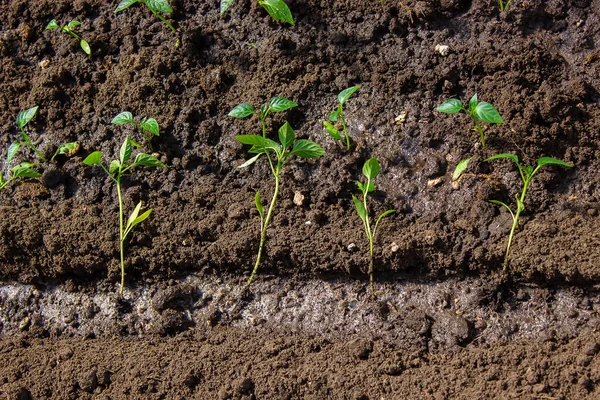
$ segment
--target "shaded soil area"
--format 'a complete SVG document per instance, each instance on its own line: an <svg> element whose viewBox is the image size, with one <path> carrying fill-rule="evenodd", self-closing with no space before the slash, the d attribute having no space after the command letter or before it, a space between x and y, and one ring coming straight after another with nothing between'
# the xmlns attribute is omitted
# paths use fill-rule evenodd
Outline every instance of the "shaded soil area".
<svg viewBox="0 0 600 400"><path fill-rule="evenodd" d="M38 113L28 126L30 137L43 154L51 156L62 142L78 141L78 153L43 164L25 146L7 169L23 161L37 162L42 178L13 182L0 192L0 355L0 394L13 398L470 398L492 395L502 398L597 398L599 350L597 285L600 281L600 176L600 0L514 0L508 12L499 12L495 1L437 0L404 2L289 0L296 27L277 25L255 1L239 0L224 17L218 16L219 1L172 0L174 35L140 3L116 15L113 3L99 0L50 1L0 0L0 154L3 160L9 145L20 138L15 119L19 111L38 105ZM269 137L287 120L301 137L317 141L328 153L318 160L290 162L283 173L280 200L269 232L257 287L246 297L239 295L258 247L259 219L253 200L258 189L266 200L273 192L272 174L266 162L238 170L249 154L234 136L261 132L257 117L240 121L226 115L239 102L261 105L273 96L286 96L300 106L267 119ZM144 147L169 166L165 170L133 169L124 182L126 214L141 200L154 212L127 240L126 297L115 296L119 267L117 191L102 169L81 163L91 151L102 150L105 163L116 157L126 136L144 140L133 128L109 124L114 116L124 111L157 119L162 134ZM496 288L511 220L510 213L489 203L493 198L512 204L522 182L513 164L483 160L497 153L516 153L528 166L544 155L572 162L573 168L546 167L531 184L513 246L508 285ZM377 301L366 295L367 242L352 201L364 161L376 155L382 167L372 199L372 212L398 210L382 222L377 238L375 273ZM498 108L506 124L486 127L486 148L482 147L467 115L442 115L434 109L450 96L466 101L474 94ZM344 110L353 146L349 152L327 135L321 123L336 106L336 93L357 83L363 85ZM91 44L93 56L86 56L71 36L43 29L53 17L62 25L75 18L83 23L76 31ZM467 174L453 184L450 177L458 161L472 156Z"/></svg>

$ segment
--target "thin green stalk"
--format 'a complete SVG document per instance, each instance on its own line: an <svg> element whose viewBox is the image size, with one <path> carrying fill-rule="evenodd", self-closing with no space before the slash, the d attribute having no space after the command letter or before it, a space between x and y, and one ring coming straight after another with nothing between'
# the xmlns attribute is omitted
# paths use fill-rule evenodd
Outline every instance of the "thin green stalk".
<svg viewBox="0 0 600 400"><path fill-rule="evenodd" d="M42 161L43 162L47 162L47 160L38 150L32 143L27 134L24 130L25 129L21 128L22 136L25 141L25 142L29 148L30 147L33 150Z"/></svg>
<svg viewBox="0 0 600 400"><path fill-rule="evenodd" d="M485 148L485 138L484 134L483 129L480 124L477 118L473 118L473 119L475 123L476 129L475 129L480 135L482 146L483 147Z"/></svg>
<svg viewBox="0 0 600 400"><path fill-rule="evenodd" d="M373 274L374 261L373 257L374 241L374 236L372 230L371 232L369 217L369 211L367 203L367 195L368 191L364 191L363 196L363 204L366 211L366 217L363 221L366 233L368 237L369 241L369 253L370 257L369 268L369 273L370 287L371 293L374 297L375 291L374 292ZM369 187L371 182L372 181L368 177L366 187Z"/></svg>
<svg viewBox="0 0 600 400"><path fill-rule="evenodd" d="M509 236L503 267L503 272L507 272L506 271L508 267L510 250L513 239L514 234L516 230L521 212L525 209L524 202L529 183L534 175L538 171L539 167L533 171L531 175L524 174L521 168L519 169L524 183L523 190L521 194L520 198L517 198L517 209L513 217L513 222Z"/></svg>
<svg viewBox="0 0 600 400"><path fill-rule="evenodd" d="M264 118L261 118L262 134L263 138L267 137L266 136L266 124L265 119L266 121L266 116L265 114Z"/></svg>
<svg viewBox="0 0 600 400"><path fill-rule="evenodd" d="M347 148L349 151L350 147L350 141L344 116L343 112L343 108L340 104L339 111L339 116L342 123L343 129L345 135Z"/></svg>
<svg viewBox="0 0 600 400"><path fill-rule="evenodd" d="M124 285L125 272L124 263L124 237L123 218L124 220L123 213L123 204L121 187L120 180L120 173L116 178L119 207L119 222L120 244L120 250L121 272L121 283L119 291L119 295L122 296Z"/></svg>
<svg viewBox="0 0 600 400"><path fill-rule="evenodd" d="M159 14L153 10L151 8L152 13L156 16L163 22L167 25L172 32L176 33L176 31L174 27L172 26L170 22L169 22Z"/></svg>

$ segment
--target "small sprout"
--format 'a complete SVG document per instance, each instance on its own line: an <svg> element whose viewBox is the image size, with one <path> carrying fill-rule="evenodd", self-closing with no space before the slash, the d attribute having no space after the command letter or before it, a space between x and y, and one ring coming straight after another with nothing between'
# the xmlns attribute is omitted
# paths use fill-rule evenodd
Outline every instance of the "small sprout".
<svg viewBox="0 0 600 400"><path fill-rule="evenodd" d="M81 22L74 20L70 22L66 25L61 28L55 19L52 19L47 25L45 29L48 30L56 29L60 29L61 32L66 33L79 40L81 47L86 54L91 55L91 49L87 41L83 39L73 31L74 28L80 26Z"/></svg>
<svg viewBox="0 0 600 400"><path fill-rule="evenodd" d="M503 11L507 11L509 6L511 2L511 0L509 0L505 2L503 0L499 0L500 11L505 12Z"/></svg>
<svg viewBox="0 0 600 400"><path fill-rule="evenodd" d="M259 5L263 7L276 22L284 22L288 23L293 26L296 25L290 10L286 3L282 0L258 0ZM220 5L220 14L223 15L230 7L234 2L234 0L221 0Z"/></svg>
<svg viewBox="0 0 600 400"><path fill-rule="evenodd" d="M520 196L517 194L515 195L517 206L515 211L505 203L497 200L490 200L491 203L504 207L510 212L513 222L510 232L504 260L503 267L503 273L506 273L509 262L510 249L521 212L525 209L524 203L528 187L532 179L541 167L545 165L557 165L565 167L572 167L572 165L562 161L549 157L541 157L537 162L535 169L531 166L523 166L520 164L517 156L513 154L499 154L488 158L484 161L488 161L496 159L510 159L516 164L523 182L523 188Z"/></svg>
<svg viewBox="0 0 600 400"><path fill-rule="evenodd" d="M66 143L60 146L59 147L53 156L50 161L52 161L59 155L64 155L67 157L71 157L76 154L79 150L80 146L78 142L69 142L71 143Z"/></svg>
<svg viewBox="0 0 600 400"><path fill-rule="evenodd" d="M475 125L472 129L480 134L482 146L485 147L485 136L480 122L483 122L497 124L502 124L504 121L494 106L486 102L477 102L477 93L470 99L467 110L463 105L460 100L454 99L449 99L437 107L437 111L448 114L454 114L463 111L473 120Z"/></svg>
<svg viewBox="0 0 600 400"><path fill-rule="evenodd" d="M139 213L143 202L140 201L124 225L124 215L121 185L121 178L127 171L136 166L157 167L166 168L166 166L155 157L151 155L143 153L138 153L132 163L131 159L134 147L140 147L134 141L127 137L121 147L119 154L119 159L112 160L106 167L102 162L102 153L98 151L93 152L84 159L83 163L89 166L99 165L116 184L119 204L119 228L120 248L121 280L119 294L122 295L124 284L125 273L124 258L124 247L125 239L134 227L146 219L147 219L153 209L148 210L141 215Z"/></svg>
<svg viewBox="0 0 600 400"><path fill-rule="evenodd" d="M452 181L457 181L463 173L468 167L469 161L470 163L471 158L467 158L460 161L457 165L455 169L452 177Z"/></svg>
<svg viewBox="0 0 600 400"><path fill-rule="evenodd" d="M369 241L369 255L370 259L369 264L369 274L371 295L374 295L373 276L373 268L374 264L373 255L374 241L376 234L378 225L382 218L390 214L395 212L395 210L388 210L379 215L376 220L374 228L371 228L371 225L369 215L369 209L367 203L367 195L376 190L372 180L380 174L380 167L377 159L374 157L365 162L362 171L367 179L366 183L364 184L359 181L357 183L358 188L362 193L362 200L353 195L352 197L356 208L357 213L361 220L362 220L365 232Z"/></svg>
<svg viewBox="0 0 600 400"><path fill-rule="evenodd" d="M7 185L13 180L19 178L23 179L28 178L37 178L41 176L40 173L33 169L33 164L26 162L24 162L10 169L11 174L10 178L3 175L5 174L0 174L0 189L4 188ZM17 153L21 146L22 143L16 142L11 144L7 152L7 157L5 161L5 168L7 168Z"/></svg>
<svg viewBox="0 0 600 400"><path fill-rule="evenodd" d="M142 3L146 4L150 11L164 23L165 23L172 32L176 33L176 31L172 24L159 14L160 13L170 14L174 12L172 8L167 0L122 0L117 7L114 12L117 13L126 9L136 3Z"/></svg>
<svg viewBox="0 0 600 400"><path fill-rule="evenodd" d="M266 118L269 112L282 112L298 106L298 104L282 97L273 97L269 102L262 105L259 110L255 110L249 103L243 103L236 106L230 111L228 115L235 118L245 118L256 114L260 118L262 129L262 137L266 138Z"/></svg>
<svg viewBox="0 0 600 400"><path fill-rule="evenodd" d="M350 97L362 86L357 85L352 87L351 87L344 90L338 94L338 100L339 104L335 111L332 112L329 116L329 120L332 122L341 122L345 139L347 149L350 150L350 139L348 133L345 119L343 110L343 106ZM342 141L344 140L339 130L331 123L325 120L323 123L326 130L329 134L331 136L335 139Z"/></svg>
<svg viewBox="0 0 600 400"><path fill-rule="evenodd" d="M113 118L111 122L112 124L117 125L133 124L139 131L144 137L146 141L149 145L153 135L160 136L160 129L158 124L156 120L152 118L143 117L139 123L135 121L133 116L130 112L122 112Z"/></svg>
<svg viewBox="0 0 600 400"><path fill-rule="evenodd" d="M266 216L259 191L256 193L254 201L255 205L260 217L260 242L256 262L250 278L248 279L246 287L250 286L258 270L264 245L266 238L267 229L271 220L279 191L280 183L280 174L283 167L292 155L301 158L315 158L324 155L325 151L317 144L309 140L302 139L296 140L294 131L287 121L278 131L279 143L275 141L259 135L244 135L236 136L236 139L243 144L252 146L247 152L256 155L237 168L246 167L254 163L262 156L266 156L275 180L275 185L274 192Z"/></svg>

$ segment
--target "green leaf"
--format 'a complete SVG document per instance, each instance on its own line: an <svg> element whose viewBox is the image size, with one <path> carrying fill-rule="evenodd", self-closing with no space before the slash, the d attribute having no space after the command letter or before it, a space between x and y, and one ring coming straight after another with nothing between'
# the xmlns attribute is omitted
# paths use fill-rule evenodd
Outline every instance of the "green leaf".
<svg viewBox="0 0 600 400"><path fill-rule="evenodd" d="M373 182L370 181L367 188L361 182L357 181L357 185L360 191L364 193L365 193L365 188L367 193L371 193L371 192L375 191L375 187Z"/></svg>
<svg viewBox="0 0 600 400"><path fill-rule="evenodd" d="M223 15L230 7L233 4L234 0L221 0L220 5L220 15Z"/></svg>
<svg viewBox="0 0 600 400"><path fill-rule="evenodd" d="M507 153L503 153L505 154L500 154L492 156L484 160L484 161L488 162L487 161L498 159L509 159L513 161L518 165L519 165L519 160L517 156L513 154Z"/></svg>
<svg viewBox="0 0 600 400"><path fill-rule="evenodd" d="M346 101L359 89L360 89L361 85L357 85L352 87L351 87L344 90L338 94L338 100L341 105L345 104Z"/></svg>
<svg viewBox="0 0 600 400"><path fill-rule="evenodd" d="M294 130L288 122L284 122L286 123L279 129L278 133L279 139L284 149L286 149L294 142L295 138Z"/></svg>
<svg viewBox="0 0 600 400"><path fill-rule="evenodd" d="M470 163L471 158L467 158L460 161L457 165L455 169L452 178L453 182L454 181L458 180L462 174L468 167L469 161Z"/></svg>
<svg viewBox="0 0 600 400"><path fill-rule="evenodd" d="M157 122L154 118L149 118L139 125L143 128L142 129L152 133L153 134L157 136L160 136L159 130L159 126Z"/></svg>
<svg viewBox="0 0 600 400"><path fill-rule="evenodd" d="M511 208L506 204L500 201L496 200L489 200L490 203L501 206L505 207L510 213L514 220L514 214ZM520 201L520 198L519 200L517 196L517 200Z"/></svg>
<svg viewBox="0 0 600 400"><path fill-rule="evenodd" d="M302 139L295 142L291 153L301 158L315 158L321 156L325 154L325 150L314 142L309 140Z"/></svg>
<svg viewBox="0 0 600 400"><path fill-rule="evenodd" d="M331 113L330 114L328 118L331 122L337 122L339 118L339 110L336 109L336 110Z"/></svg>
<svg viewBox="0 0 600 400"><path fill-rule="evenodd" d="M256 162L263 154L263 152L258 152L260 153L251 158L245 162L241 165L236 168L244 168L249 166Z"/></svg>
<svg viewBox="0 0 600 400"><path fill-rule="evenodd" d="M80 41L80 45L82 49L83 49L86 54L91 55L91 49L87 41L86 41L82 39Z"/></svg>
<svg viewBox="0 0 600 400"><path fill-rule="evenodd" d="M363 204L357 197L353 195L352 198L356 208L357 213L359 216L363 221L363 222L366 221L367 216L367 212Z"/></svg>
<svg viewBox="0 0 600 400"><path fill-rule="evenodd" d="M173 12L172 8L167 0L146 0L146 3L148 7L152 10L160 12L169 14Z"/></svg>
<svg viewBox="0 0 600 400"><path fill-rule="evenodd" d="M255 205L258 212L262 221L263 217L264 209L262 204L259 191L257 191L255 197Z"/></svg>
<svg viewBox="0 0 600 400"><path fill-rule="evenodd" d="M114 12L117 13L123 10L128 8L132 5L138 2L140 0L122 0L117 7Z"/></svg>
<svg viewBox="0 0 600 400"><path fill-rule="evenodd" d="M146 211L141 215L134 220L131 226L135 226L147 219L149 217L153 210L151 209L150 209Z"/></svg>
<svg viewBox="0 0 600 400"><path fill-rule="evenodd" d="M28 109L20 112L18 113L16 121L18 126L22 129L26 126L35 115L38 109L38 105Z"/></svg>
<svg viewBox="0 0 600 400"><path fill-rule="evenodd" d="M45 30L49 30L53 29L60 28L60 27L55 19L52 19L47 25L45 28Z"/></svg>
<svg viewBox="0 0 600 400"><path fill-rule="evenodd" d="M95 151L86 157L83 161L83 163L90 166L95 165L102 165L101 163L102 153L99 151Z"/></svg>
<svg viewBox="0 0 600 400"><path fill-rule="evenodd" d="M77 21L78 20L73 20L67 24L67 27L70 29L72 29L76 27L81 25L81 22Z"/></svg>
<svg viewBox="0 0 600 400"><path fill-rule="evenodd" d="M11 169L12 175L13 173L13 178L37 178L41 176L41 174L33 169L33 164L26 162L24 162Z"/></svg>
<svg viewBox="0 0 600 400"><path fill-rule="evenodd" d="M120 160L121 164L123 164L130 159L133 150L133 146L129 137L126 137L126 138L122 145L120 149Z"/></svg>
<svg viewBox="0 0 600 400"><path fill-rule="evenodd" d="M142 201L140 201L137 205L133 211L130 215L127 222L127 226L133 226L132 224L135 219L137 218L142 205Z"/></svg>
<svg viewBox="0 0 600 400"><path fill-rule="evenodd" d="M61 154L66 155L69 157L73 155L79 148L79 143L77 142L68 142L70 143L61 144L57 150L57 154Z"/></svg>
<svg viewBox="0 0 600 400"><path fill-rule="evenodd" d="M111 124L120 125L121 125L134 122L133 116L130 112L126 111L120 113L112 119Z"/></svg>
<svg viewBox="0 0 600 400"><path fill-rule="evenodd" d="M252 145L255 150L251 152L266 153L270 149L276 151L277 153L281 152L281 146L273 140L257 135L240 135L235 138L243 144Z"/></svg>
<svg viewBox="0 0 600 400"><path fill-rule="evenodd" d="M372 180L379 175L380 171L380 167L378 161L376 157L370 158L372 159L367 160L363 166L362 172L368 179Z"/></svg>
<svg viewBox="0 0 600 400"><path fill-rule="evenodd" d="M282 97L273 97L270 101L269 105L272 111L275 112L280 112L285 111L298 106L298 104L287 99Z"/></svg>
<svg viewBox="0 0 600 400"><path fill-rule="evenodd" d="M166 168L166 165L165 165L155 157L151 155L143 153L138 153L135 159L134 164L142 166L151 167L157 167Z"/></svg>
<svg viewBox="0 0 600 400"><path fill-rule="evenodd" d="M8 165L12 160L17 153L21 146L21 142L13 142L8 149L7 154L7 156L5 164Z"/></svg>
<svg viewBox="0 0 600 400"><path fill-rule="evenodd" d="M235 118L244 118L254 114L254 110L252 106L251 105L246 103L243 103L236 106L230 111L228 115Z"/></svg>
<svg viewBox="0 0 600 400"><path fill-rule="evenodd" d="M109 169L109 174L114 174L118 172L121 166L121 163L117 160L113 160L110 162Z"/></svg>
<svg viewBox="0 0 600 400"><path fill-rule="evenodd" d="M281 0L258 0L259 4L267 11L276 22L286 22L293 26L295 25L291 12L289 8L286 3Z"/></svg>
<svg viewBox="0 0 600 400"><path fill-rule="evenodd" d="M464 109L462 104L459 100L455 99L449 99L437 107L437 111L444 113L451 114L457 113Z"/></svg>
<svg viewBox="0 0 600 400"><path fill-rule="evenodd" d="M386 211L379 215L379 216L376 221L375 226L373 230L373 235L375 235L380 220L386 216L396 212L395 210L386 210Z"/></svg>
<svg viewBox="0 0 600 400"><path fill-rule="evenodd" d="M339 140L343 140L339 131L335 126L328 122L323 120L323 124L325 128L329 135L335 139Z"/></svg>
<svg viewBox="0 0 600 400"><path fill-rule="evenodd" d="M477 92L469 101L469 109L472 111L474 111L478 103L478 101Z"/></svg>
<svg viewBox="0 0 600 400"><path fill-rule="evenodd" d="M557 159L549 157L541 157L537 162L537 166L540 167L544 165L548 165L549 164L562 166L567 167L573 167L573 165Z"/></svg>
<svg viewBox="0 0 600 400"><path fill-rule="evenodd" d="M500 124L504 123L504 122L500 115L494 106L489 103L485 102L479 102L475 108L475 114L479 120L489 123Z"/></svg>

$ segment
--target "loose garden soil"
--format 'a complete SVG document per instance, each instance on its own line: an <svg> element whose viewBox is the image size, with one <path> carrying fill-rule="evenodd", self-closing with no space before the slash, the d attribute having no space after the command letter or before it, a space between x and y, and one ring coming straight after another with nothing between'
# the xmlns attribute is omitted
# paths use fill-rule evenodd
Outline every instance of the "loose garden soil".
<svg viewBox="0 0 600 400"><path fill-rule="evenodd" d="M20 139L15 120L18 111L38 105L39 112L29 125L32 141L50 157L61 143L78 141L79 153L41 166L42 178L12 183L0 192L0 395L8 399L71 398L327 399L484 398L578 399L600 397L600 229L600 0L512 0L509 12L499 12L496 0L377 1L373 0L288 0L297 26L277 25L255 1L238 0L224 17L219 16L219 1L172 0L175 35L140 3L115 15L116 1L86 0L0 0L0 145L3 159L10 143ZM234 136L260 132L257 118L238 120L226 115L239 102L261 105L273 96L285 96L300 106L267 119L269 136L288 120L299 137L314 140L328 152L317 160L290 162L282 177L283 186L256 282L247 293L242 289L257 256L259 221L253 198L258 189L266 200L273 193L271 173L265 162L238 170L248 154ZM100 168L83 166L83 157L96 150L113 159L126 136L143 141L133 129L109 124L114 116L124 110L158 119L162 134L152 140L152 150L169 168L133 170L124 182L125 205L129 211L141 200L154 211L132 234L126 249L126 292L119 298L117 188ZM494 198L512 204L522 181L510 162L482 160L497 153L515 153L528 165L545 155L571 162L574 168L547 167L537 175L529 190L524 213L513 244L509 280L499 283L511 216L488 201ZM375 300L368 293L368 245L351 199L364 162L375 155L382 164L371 211L398 210L382 222L376 243ZM438 114L435 107L452 96L467 101L474 94L496 106L507 123L486 127L486 148L482 148L467 116ZM363 85L344 107L354 147L350 152L326 134L322 122L336 105L336 93L355 84ZM62 25L75 18L83 23L76 31L91 44L93 55L88 57L71 36L43 29L53 17ZM450 180L457 162L473 156L468 171L457 183ZM35 160L33 152L23 147L15 162ZM450 46L445 55L435 45Z"/></svg>

